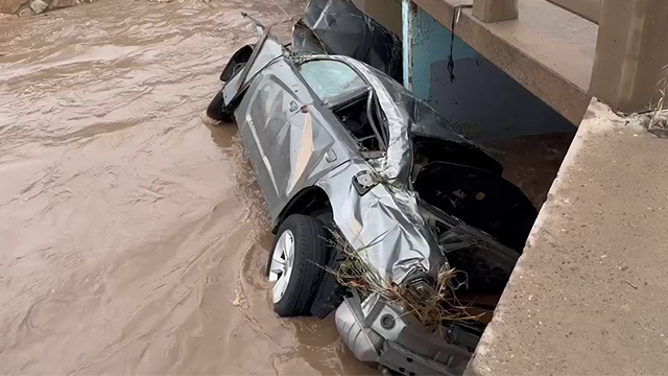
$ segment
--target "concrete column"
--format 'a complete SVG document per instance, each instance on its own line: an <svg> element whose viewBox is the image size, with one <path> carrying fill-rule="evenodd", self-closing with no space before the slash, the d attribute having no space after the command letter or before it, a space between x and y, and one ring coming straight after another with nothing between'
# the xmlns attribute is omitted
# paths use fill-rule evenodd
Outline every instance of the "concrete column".
<svg viewBox="0 0 668 376"><path fill-rule="evenodd" d="M473 0L473 15L482 21L488 23L492 23L517 19L519 15L518 8L518 0Z"/></svg>
<svg viewBox="0 0 668 376"><path fill-rule="evenodd" d="M591 94L603 100L615 110L627 113L648 110L651 104L655 104L659 97L658 84L662 76L662 67L668 64L668 0L608 0L603 2L602 11L600 16L598 38L590 90Z"/></svg>
<svg viewBox="0 0 668 376"><path fill-rule="evenodd" d="M412 40L413 30L413 22L415 18L416 10L416 5L410 0L402 0L402 31L403 53L403 83L405 88L412 91L413 89L413 74L412 53L413 45Z"/></svg>

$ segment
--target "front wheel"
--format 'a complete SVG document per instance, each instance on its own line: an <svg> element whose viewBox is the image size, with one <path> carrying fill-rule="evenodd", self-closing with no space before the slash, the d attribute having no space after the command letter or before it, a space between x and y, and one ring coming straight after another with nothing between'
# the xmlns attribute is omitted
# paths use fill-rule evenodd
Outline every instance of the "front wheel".
<svg viewBox="0 0 668 376"><path fill-rule="evenodd" d="M207 116L213 119L225 122L234 122L234 117L232 113L224 109L224 100L222 91L219 91L209 105L207 109Z"/></svg>
<svg viewBox="0 0 668 376"><path fill-rule="evenodd" d="M278 230L268 264L267 273L270 282L275 282L272 292L275 313L282 317L309 315L312 303L319 286L329 252L326 236L326 230L322 222L315 218L303 215L290 215L282 224Z"/></svg>

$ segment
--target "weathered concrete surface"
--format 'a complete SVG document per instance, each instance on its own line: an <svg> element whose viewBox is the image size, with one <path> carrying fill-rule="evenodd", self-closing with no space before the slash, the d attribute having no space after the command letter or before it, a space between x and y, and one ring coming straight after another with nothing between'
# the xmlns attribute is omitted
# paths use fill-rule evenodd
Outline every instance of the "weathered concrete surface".
<svg viewBox="0 0 668 376"><path fill-rule="evenodd" d="M606 1L602 9L590 92L603 100L616 110L629 113L647 110L650 105L656 104L659 94L658 82L663 78L662 68L668 64L668 0L626 0L624 1Z"/></svg>
<svg viewBox="0 0 668 376"><path fill-rule="evenodd" d="M574 124L579 124L591 98L588 92L593 64L598 26L564 9L542 0L518 0L520 18L516 20L496 23L484 23L473 16L471 9L464 9L454 33L465 42L531 92L557 111ZM446 27L451 28L455 6L470 4L470 0L413 0L416 4Z"/></svg>
<svg viewBox="0 0 668 376"><path fill-rule="evenodd" d="M517 19L519 14L518 11L518 5L517 0L475 0L473 3L473 15L482 21L487 23L494 22L499 22Z"/></svg>
<svg viewBox="0 0 668 376"><path fill-rule="evenodd" d="M552 3L581 16L590 21L598 24L601 10L602 0L546 0Z"/></svg>
<svg viewBox="0 0 668 376"><path fill-rule="evenodd" d="M668 173L668 142L649 134L642 126L628 123L594 100L590 106L531 234L526 248L503 295L492 322L488 327L467 372L473 375L599 375L664 374L668 368L668 321L664 318L668 309Z"/></svg>

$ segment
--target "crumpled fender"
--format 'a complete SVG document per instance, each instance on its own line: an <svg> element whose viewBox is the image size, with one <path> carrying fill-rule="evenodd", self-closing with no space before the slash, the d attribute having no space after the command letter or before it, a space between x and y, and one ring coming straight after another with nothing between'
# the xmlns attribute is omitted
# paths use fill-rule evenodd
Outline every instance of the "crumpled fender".
<svg viewBox="0 0 668 376"><path fill-rule="evenodd" d="M446 262L428 226L419 213L417 198L414 192L385 185L379 183L362 195L358 192L353 183L354 176L361 171L369 170L367 164L355 164L351 161L334 170L315 183L324 190L329 197L333 211L334 220L340 232L355 250L365 253L371 265L377 268L381 278L400 284L408 275L421 270L436 278L440 269Z"/></svg>

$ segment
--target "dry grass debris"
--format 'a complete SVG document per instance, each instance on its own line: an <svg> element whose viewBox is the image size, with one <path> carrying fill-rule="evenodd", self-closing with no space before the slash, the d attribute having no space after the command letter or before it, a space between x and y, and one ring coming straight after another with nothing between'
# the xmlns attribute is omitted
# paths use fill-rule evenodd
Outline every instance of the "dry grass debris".
<svg viewBox="0 0 668 376"><path fill-rule="evenodd" d="M654 134L659 137L664 138L668 138L668 111L664 111L666 96L668 93L668 64L662 68L662 77L658 83L660 96L656 106L654 108L651 118L647 127L649 132Z"/></svg>
<svg viewBox="0 0 668 376"><path fill-rule="evenodd" d="M363 295L377 293L388 302L396 304L404 308L406 314L412 314L427 328L434 330L439 330L445 325L457 322L473 322L478 321L486 314L473 314L469 312L472 307L463 305L457 299L455 291L467 284L467 273L450 268L442 268L438 275L435 288L417 294L401 284L394 283L391 279L383 279L376 268L370 265L366 251L376 240L370 244L357 250L353 249L347 241L337 232L332 232L332 245L343 253L345 259L337 270L327 270L335 274L339 283L344 286L356 289Z"/></svg>

